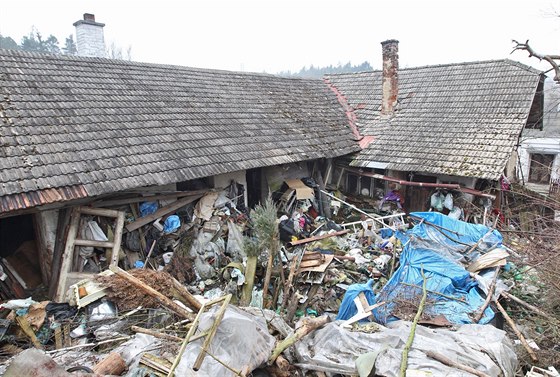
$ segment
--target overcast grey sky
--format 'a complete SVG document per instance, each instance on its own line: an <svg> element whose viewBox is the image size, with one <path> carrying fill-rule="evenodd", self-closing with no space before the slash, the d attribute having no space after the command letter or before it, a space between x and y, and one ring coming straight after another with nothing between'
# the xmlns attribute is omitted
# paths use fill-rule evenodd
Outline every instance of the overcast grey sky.
<svg viewBox="0 0 560 377"><path fill-rule="evenodd" d="M535 59L527 59L527 52L517 52L511 55L512 39L529 40L535 50L542 53L560 54L560 18L554 14L560 13L560 0L354 0L161 0L157 1L127 0L0 0L0 34L13 37L18 43L34 26L45 35L53 34L63 43L65 37L75 32L72 24L82 18L83 13L94 13L97 21L106 24L104 31L107 45L113 42L124 48L131 46L132 60L197 67L274 73L284 70L296 71L311 64L318 66L350 62L356 65L368 60L376 70L381 66L381 40L399 39L400 67L407 67L493 59L510 58L546 71L550 66Z"/></svg>

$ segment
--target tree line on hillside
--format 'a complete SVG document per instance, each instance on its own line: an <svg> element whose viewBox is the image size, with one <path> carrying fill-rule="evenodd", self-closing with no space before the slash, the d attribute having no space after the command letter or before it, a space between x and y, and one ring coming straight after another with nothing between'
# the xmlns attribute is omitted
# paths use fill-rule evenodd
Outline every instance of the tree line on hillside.
<svg viewBox="0 0 560 377"><path fill-rule="evenodd" d="M315 78L322 78L325 74L358 72L369 71L373 70L369 62L366 61L361 64L357 65L353 65L349 62L343 65L340 63L336 66L331 65L324 67L316 67L312 65L308 67L303 67L299 72L283 71L279 72L278 75L288 77Z"/></svg>
<svg viewBox="0 0 560 377"><path fill-rule="evenodd" d="M22 50L26 51L70 55L77 55L77 48L72 34L65 38L64 45L61 47L60 43L56 37L51 34L47 37L33 27L28 35L24 36L18 44L12 37L0 35L0 49ZM117 59L131 60L131 47L129 46L125 52L122 48L118 46L113 42L106 50L106 55L108 58Z"/></svg>
<svg viewBox="0 0 560 377"><path fill-rule="evenodd" d="M36 29L32 28L31 32L22 38L19 44L10 36L4 36L0 34L0 48L5 49L21 50L37 52L41 52L55 54L62 54L73 55L77 54L77 48L72 34L68 36L65 40L64 46L60 48L60 44L57 38L52 34L46 37Z"/></svg>

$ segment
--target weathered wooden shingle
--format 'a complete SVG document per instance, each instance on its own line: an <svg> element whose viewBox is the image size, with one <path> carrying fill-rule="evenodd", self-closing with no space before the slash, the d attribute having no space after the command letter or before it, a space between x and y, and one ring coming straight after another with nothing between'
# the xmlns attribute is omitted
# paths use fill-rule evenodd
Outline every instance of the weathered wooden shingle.
<svg viewBox="0 0 560 377"><path fill-rule="evenodd" d="M355 157L351 164L355 166L367 166L371 162L387 163L388 169L491 179L498 179L517 144L519 135L526 122L540 78L540 72L516 62L505 60L454 64L401 69L398 74L399 84L398 105L393 117L385 118L380 115L382 72L328 75L325 80L339 96L348 110L356 117L356 123L362 135L373 136L373 141Z"/></svg>
<svg viewBox="0 0 560 377"><path fill-rule="evenodd" d="M323 81L281 78L272 75L232 72L130 62L105 59L59 56L0 50L0 196L82 185L89 196L144 186L170 183L239 170L343 155L357 150L357 145L348 125L345 115L333 94Z"/></svg>

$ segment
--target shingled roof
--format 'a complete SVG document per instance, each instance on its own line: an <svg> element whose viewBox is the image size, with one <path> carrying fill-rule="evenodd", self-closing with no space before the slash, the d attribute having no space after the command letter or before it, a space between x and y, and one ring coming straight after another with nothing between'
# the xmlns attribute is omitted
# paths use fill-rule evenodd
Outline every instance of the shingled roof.
<svg viewBox="0 0 560 377"><path fill-rule="evenodd" d="M361 134L366 136L364 141L371 141L351 162L352 166L371 167L378 163L386 164L386 169L491 179L499 178L517 144L519 135L527 120L542 72L510 60L490 61L409 68L399 70L399 101L393 117L383 117L380 113L382 92L381 88L382 72L328 75L324 78L337 95Z"/></svg>
<svg viewBox="0 0 560 377"><path fill-rule="evenodd" d="M0 212L57 201L97 195L145 186L166 184L240 170L343 155L358 149L345 115L336 98L323 81L285 78L262 74L232 72L140 63L118 60L51 55L4 50L0 50Z"/></svg>

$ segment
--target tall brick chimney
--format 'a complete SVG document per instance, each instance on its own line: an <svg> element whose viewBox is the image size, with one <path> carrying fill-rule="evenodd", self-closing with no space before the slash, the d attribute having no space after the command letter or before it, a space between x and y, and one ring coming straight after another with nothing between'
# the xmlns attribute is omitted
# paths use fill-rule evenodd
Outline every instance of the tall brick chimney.
<svg viewBox="0 0 560 377"><path fill-rule="evenodd" d="M382 48L383 63L382 86L382 103L381 114L385 115L389 115L393 114L398 98L398 41L393 39L381 42Z"/></svg>
<svg viewBox="0 0 560 377"><path fill-rule="evenodd" d="M82 56L97 57L106 57L105 41L104 40L103 28L105 24L96 22L94 14L85 13L83 16L83 20L78 21L73 24L76 29L76 42L78 55Z"/></svg>

